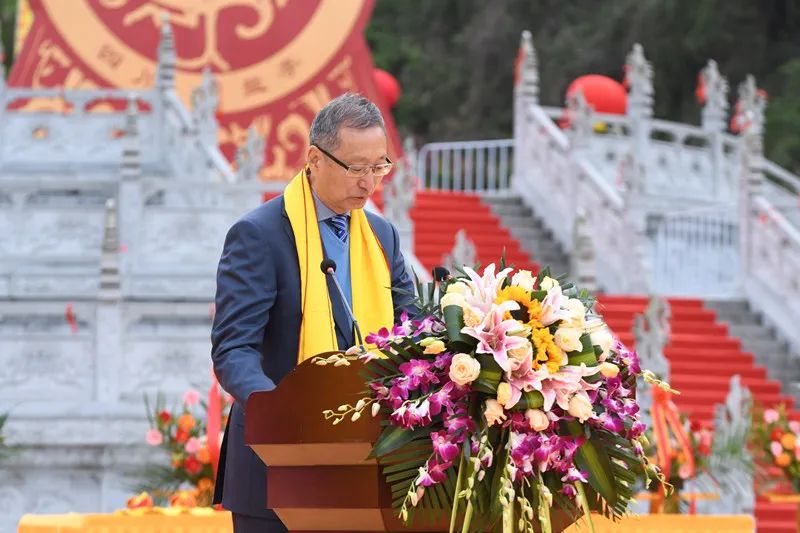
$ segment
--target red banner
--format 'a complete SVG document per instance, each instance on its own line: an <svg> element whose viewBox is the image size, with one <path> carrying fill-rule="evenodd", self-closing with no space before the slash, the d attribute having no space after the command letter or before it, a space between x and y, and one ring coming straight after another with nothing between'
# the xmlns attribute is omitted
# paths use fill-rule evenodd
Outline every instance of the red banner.
<svg viewBox="0 0 800 533"><path fill-rule="evenodd" d="M200 84L202 70L207 67L215 74L219 89L219 144L231 160L237 146L245 141L248 128L252 125L266 138L266 162L261 174L264 180L289 180L304 163L310 123L315 113L333 97L346 91L360 92L380 105L388 127L390 157L399 154L400 146L391 113L373 83L373 64L362 34L375 0L69 0L29 0L32 21L9 78L10 85L32 87L94 88L98 87L149 88L154 84L157 65L156 57L162 13L168 13L175 39L177 56L176 89L188 107L192 89ZM28 105L48 105L45 101Z"/></svg>

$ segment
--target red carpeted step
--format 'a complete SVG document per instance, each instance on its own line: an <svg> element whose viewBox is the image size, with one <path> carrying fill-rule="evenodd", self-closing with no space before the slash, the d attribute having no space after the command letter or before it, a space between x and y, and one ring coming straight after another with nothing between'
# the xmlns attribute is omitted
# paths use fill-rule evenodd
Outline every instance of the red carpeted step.
<svg viewBox="0 0 800 533"><path fill-rule="evenodd" d="M683 374L684 375L706 375L719 369L712 363L704 361L697 361L679 360L671 362L670 367L671 375ZM726 364L726 370L733 374L738 374L744 377L767 379L766 374L766 370L762 367L752 365L752 361L748 361L734 364Z"/></svg>
<svg viewBox="0 0 800 533"><path fill-rule="evenodd" d="M720 335L724 337L728 335L728 329L726 325L708 321L679 320L670 322L671 331L675 333L689 334L697 334ZM617 317L612 319L606 319L607 325L616 331L628 331L632 329L634 321Z"/></svg>
<svg viewBox="0 0 800 533"><path fill-rule="evenodd" d="M723 372L715 373L708 372L704 375L697 375L681 373L671 369L670 378L669 382L675 388L681 391L682 395L687 395L691 394L695 391L702 391L709 390L720 391L724 394L728 392L730 378L735 374L726 368ZM774 394L776 395L780 393L780 384L770 380L766 380L762 378L754 378L747 376L741 376L741 383L748 388L754 395L767 394Z"/></svg>
<svg viewBox="0 0 800 533"><path fill-rule="evenodd" d="M763 519L757 516L756 519L756 529L757 533L797 533L798 529L797 528L796 521L780 520L773 520L771 517Z"/></svg>
<svg viewBox="0 0 800 533"><path fill-rule="evenodd" d="M757 499L755 509L755 515L765 519L783 522L796 520L798 511L797 504L789 503L775 503Z"/></svg>

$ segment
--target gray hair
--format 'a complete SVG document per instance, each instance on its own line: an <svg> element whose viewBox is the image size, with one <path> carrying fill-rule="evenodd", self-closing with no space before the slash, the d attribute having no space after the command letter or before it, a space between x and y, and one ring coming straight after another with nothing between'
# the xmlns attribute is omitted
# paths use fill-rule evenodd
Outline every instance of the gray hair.
<svg viewBox="0 0 800 533"><path fill-rule="evenodd" d="M335 98L322 108L313 120L310 130L310 143L321 147L326 150L332 151L338 148L340 141L338 133L341 128L348 128L365 129L375 127L381 127L385 132L385 125L381 112L373 102L361 95L349 92Z"/></svg>

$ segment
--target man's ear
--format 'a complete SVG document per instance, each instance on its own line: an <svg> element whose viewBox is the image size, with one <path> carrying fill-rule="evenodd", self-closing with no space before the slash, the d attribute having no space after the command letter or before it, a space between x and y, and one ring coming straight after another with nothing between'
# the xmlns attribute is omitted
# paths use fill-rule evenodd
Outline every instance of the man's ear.
<svg viewBox="0 0 800 533"><path fill-rule="evenodd" d="M307 162L309 167L313 173L319 170L322 163L322 155L318 149L313 146L309 146L307 153Z"/></svg>

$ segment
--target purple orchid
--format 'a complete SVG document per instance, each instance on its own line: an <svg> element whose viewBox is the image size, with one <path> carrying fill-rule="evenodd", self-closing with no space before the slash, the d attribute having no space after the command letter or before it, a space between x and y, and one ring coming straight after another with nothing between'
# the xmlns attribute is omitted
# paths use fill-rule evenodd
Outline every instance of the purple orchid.
<svg viewBox="0 0 800 533"><path fill-rule="evenodd" d="M450 434L443 432L434 432L430 434L434 453L445 463L450 463L459 455L459 449L457 445L450 440Z"/></svg>
<svg viewBox="0 0 800 533"><path fill-rule="evenodd" d="M426 393L430 384L435 384L439 383L439 379L431 370L432 365L430 361L421 359L412 359L407 362L400 365L399 369L408 379L408 390L416 390L422 388Z"/></svg>

